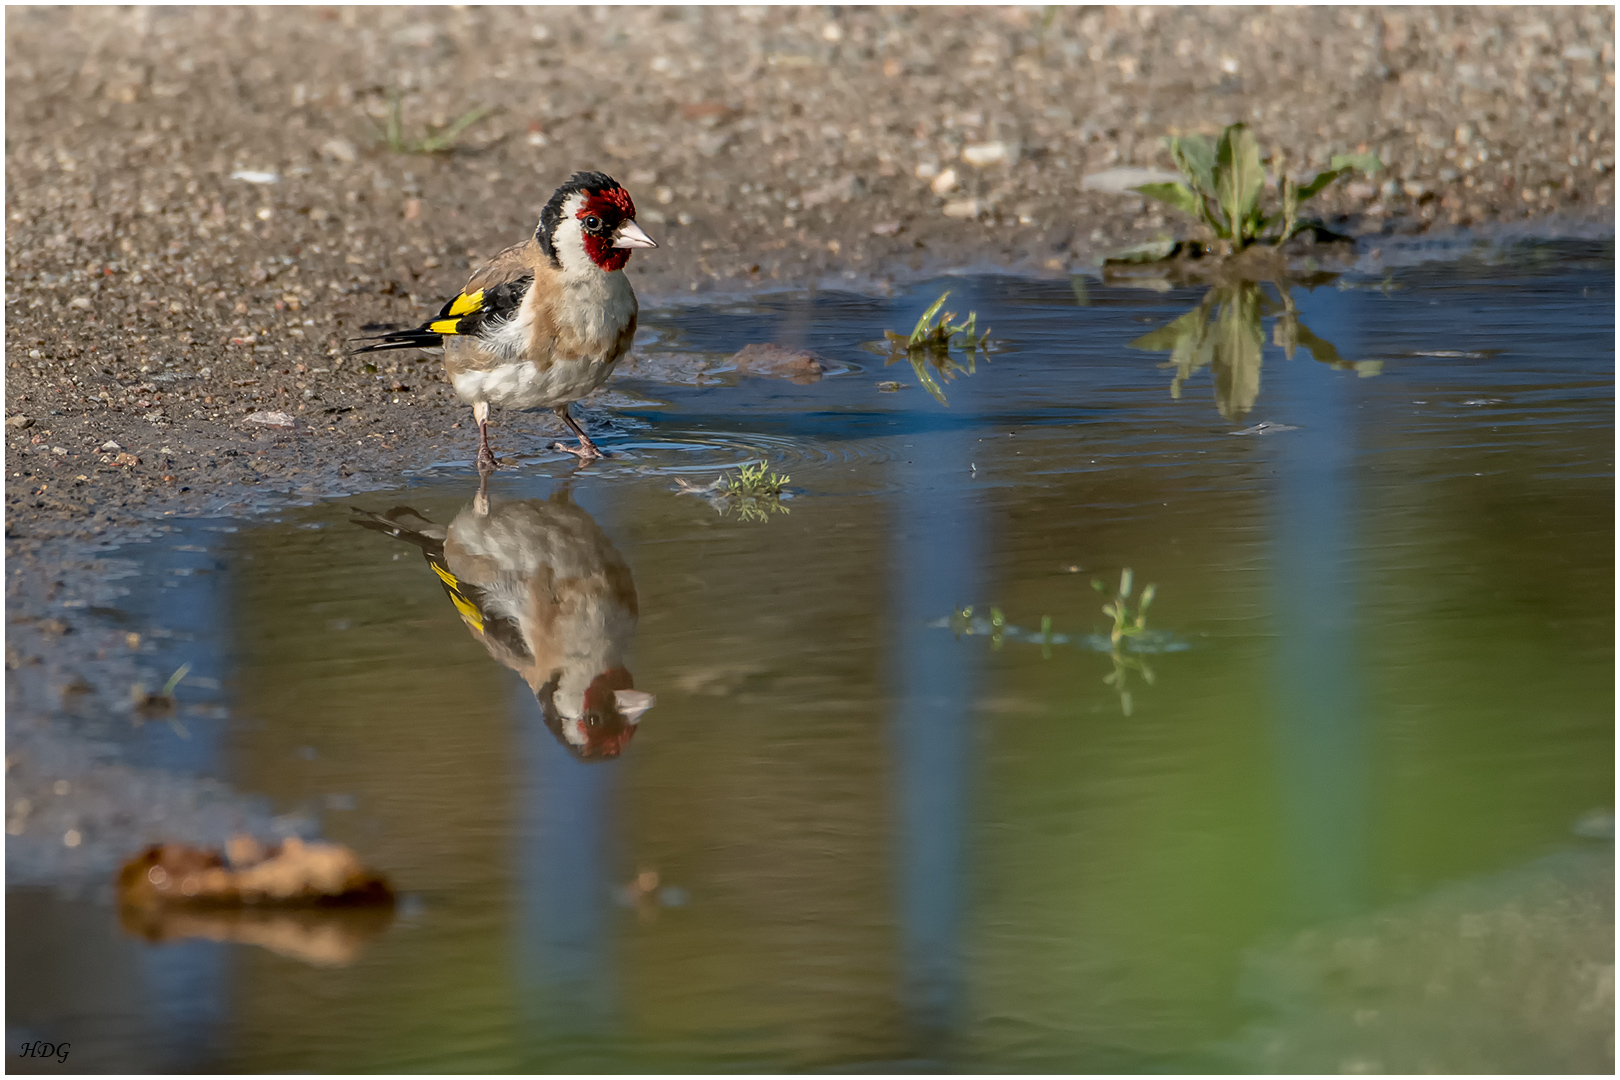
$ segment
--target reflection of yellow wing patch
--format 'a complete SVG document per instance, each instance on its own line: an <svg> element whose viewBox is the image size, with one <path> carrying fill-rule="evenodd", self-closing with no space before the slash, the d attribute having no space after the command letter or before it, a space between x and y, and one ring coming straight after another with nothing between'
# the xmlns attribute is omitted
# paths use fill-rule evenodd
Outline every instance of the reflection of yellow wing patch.
<svg viewBox="0 0 1620 1080"><path fill-rule="evenodd" d="M451 316L460 316L480 309L483 301L484 291L480 289L470 294L460 294L452 303L447 313Z"/></svg>
<svg viewBox="0 0 1620 1080"><path fill-rule="evenodd" d="M451 600L464 622L477 632L482 633L484 629L483 619L477 607L462 594L459 580L447 569L437 563L430 563L435 573L449 589Z"/></svg>
<svg viewBox="0 0 1620 1080"><path fill-rule="evenodd" d="M464 622L475 631L482 634L484 629L482 618L476 607L459 594L452 594L451 598L453 603Z"/></svg>

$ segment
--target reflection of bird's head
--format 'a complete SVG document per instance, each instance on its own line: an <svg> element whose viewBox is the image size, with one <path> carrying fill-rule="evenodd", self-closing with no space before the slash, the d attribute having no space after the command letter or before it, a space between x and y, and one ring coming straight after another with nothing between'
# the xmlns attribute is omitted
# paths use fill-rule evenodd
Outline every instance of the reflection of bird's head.
<svg viewBox="0 0 1620 1080"><path fill-rule="evenodd" d="M557 671L536 692L546 725L569 751L583 761L609 760L620 755L634 734L641 715L653 706L656 700L652 694L632 689L630 672L621 667L601 673L590 684L585 692L580 716L566 716L556 700L563 672Z"/></svg>
<svg viewBox="0 0 1620 1080"><path fill-rule="evenodd" d="M630 569L599 525L562 490L549 499L493 504L481 494L445 528L404 507L380 516L360 511L356 523L420 546L467 629L500 664L518 673L535 693L548 729L581 760L609 760L624 751L642 714L655 703L652 694L636 690L623 662L635 630L639 606Z"/></svg>

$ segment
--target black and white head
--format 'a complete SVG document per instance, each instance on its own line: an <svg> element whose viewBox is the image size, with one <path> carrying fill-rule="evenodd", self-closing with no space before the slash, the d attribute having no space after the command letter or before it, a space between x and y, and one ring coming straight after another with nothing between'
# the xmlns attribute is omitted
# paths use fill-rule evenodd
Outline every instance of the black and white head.
<svg viewBox="0 0 1620 1080"><path fill-rule="evenodd" d="M536 235L539 245L555 266L570 274L593 269L609 273L623 269L633 248L650 248L658 246L635 222L635 207L627 190L604 173L579 171L554 192L542 212Z"/></svg>

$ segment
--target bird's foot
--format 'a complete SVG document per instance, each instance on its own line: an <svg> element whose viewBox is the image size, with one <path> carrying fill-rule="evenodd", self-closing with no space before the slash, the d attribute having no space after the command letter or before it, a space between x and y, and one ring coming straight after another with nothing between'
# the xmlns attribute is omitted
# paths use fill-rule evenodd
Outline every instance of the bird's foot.
<svg viewBox="0 0 1620 1080"><path fill-rule="evenodd" d="M592 442L584 441L578 448L559 442L551 444L550 449L567 453L576 456L582 463L587 463L601 459L605 456Z"/></svg>
<svg viewBox="0 0 1620 1080"><path fill-rule="evenodd" d="M486 477L498 468L497 458L488 447L481 447L476 458L476 467L481 477Z"/></svg>

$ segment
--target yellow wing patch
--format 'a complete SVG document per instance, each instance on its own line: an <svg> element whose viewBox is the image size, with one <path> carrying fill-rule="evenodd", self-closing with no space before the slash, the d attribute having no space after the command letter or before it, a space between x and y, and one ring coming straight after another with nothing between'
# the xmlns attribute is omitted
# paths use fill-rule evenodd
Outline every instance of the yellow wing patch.
<svg viewBox="0 0 1620 1080"><path fill-rule="evenodd" d="M428 323L427 330L432 333L443 335L452 335L460 333L459 324L462 318L482 310L485 293L482 288L471 293L460 294L452 300L440 314L438 318Z"/></svg>
<svg viewBox="0 0 1620 1080"><path fill-rule="evenodd" d="M458 578L444 567L436 563L430 563L433 570L449 589L451 600L464 622L481 634L484 628L482 616L476 606L463 596Z"/></svg>

